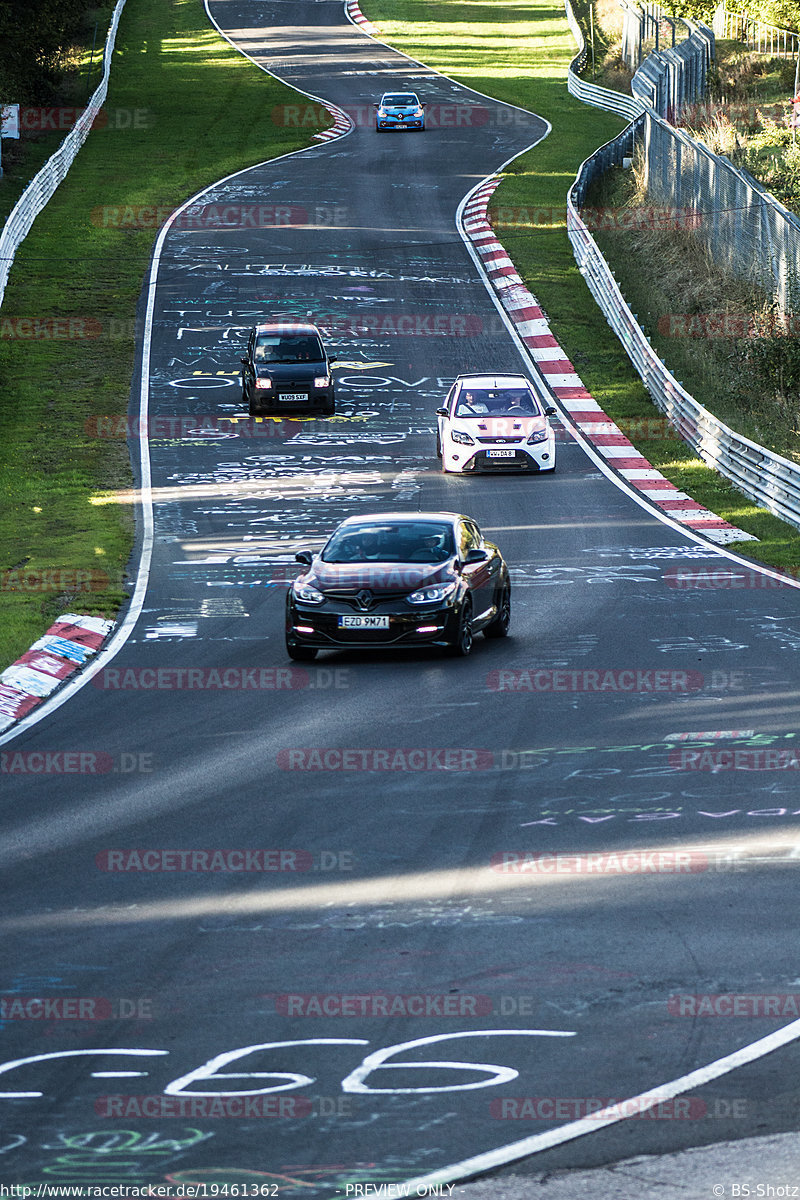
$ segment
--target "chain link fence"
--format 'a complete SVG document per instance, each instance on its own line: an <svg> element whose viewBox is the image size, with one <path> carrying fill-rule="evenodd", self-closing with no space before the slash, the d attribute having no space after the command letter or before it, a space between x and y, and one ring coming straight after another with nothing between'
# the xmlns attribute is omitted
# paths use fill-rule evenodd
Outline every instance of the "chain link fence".
<svg viewBox="0 0 800 1200"><path fill-rule="evenodd" d="M683 439L710 465L761 506L800 529L800 466L748 439L721 422L687 392L656 353L627 304L610 269L580 214L592 180L631 158L637 145L645 145L650 194L677 208L684 205L697 215L697 234L707 237L713 254L731 255L748 278L756 269L786 303L796 299L800 262L800 222L777 202L756 181L670 125L638 100L625 99L644 108L624 131L589 157L583 164L567 196L567 231L580 272L655 402ZM591 104L598 102L574 72L580 53L569 70L569 92ZM565 0L570 27L577 28L569 0ZM612 108L603 96L599 107Z"/></svg>
<svg viewBox="0 0 800 1200"><path fill-rule="evenodd" d="M692 210L691 228L716 263L734 275L754 280L766 295L772 297L780 314L800 310L800 221L750 175L649 111L643 127L644 181L649 196L676 209Z"/></svg>

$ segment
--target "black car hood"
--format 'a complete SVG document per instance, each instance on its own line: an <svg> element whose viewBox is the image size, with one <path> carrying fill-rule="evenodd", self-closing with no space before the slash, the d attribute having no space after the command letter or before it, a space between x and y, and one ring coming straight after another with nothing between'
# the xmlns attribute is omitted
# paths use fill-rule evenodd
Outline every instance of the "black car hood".
<svg viewBox="0 0 800 1200"><path fill-rule="evenodd" d="M257 369L257 377L267 377L279 381L283 379L298 380L304 380L328 375L329 369L327 362L323 361L316 361L312 362L295 362L289 363L281 362L258 364Z"/></svg>
<svg viewBox="0 0 800 1200"><path fill-rule="evenodd" d="M367 562L348 564L328 563L316 558L306 578L309 584L316 586L322 591L336 591L368 589L377 594L384 593L411 592L422 587L448 582L455 578L452 559L437 564L415 563L375 563Z"/></svg>

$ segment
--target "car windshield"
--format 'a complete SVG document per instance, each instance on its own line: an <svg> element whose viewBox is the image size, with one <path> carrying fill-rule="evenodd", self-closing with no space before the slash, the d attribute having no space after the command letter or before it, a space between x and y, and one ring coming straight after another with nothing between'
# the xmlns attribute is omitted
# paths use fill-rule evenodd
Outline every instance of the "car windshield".
<svg viewBox="0 0 800 1200"><path fill-rule="evenodd" d="M409 563L442 563L455 554L453 530L451 524L409 521L345 526L335 532L322 552L323 561L331 563L350 563L367 561Z"/></svg>
<svg viewBox="0 0 800 1200"><path fill-rule="evenodd" d="M540 416L540 407L526 387L497 389L465 388L460 392L454 415L460 418L478 417L527 416Z"/></svg>
<svg viewBox="0 0 800 1200"><path fill-rule="evenodd" d="M383 100L384 106L397 107L403 107L418 106L418 100L416 95L410 94L400 94L396 95L386 95Z"/></svg>
<svg viewBox="0 0 800 1200"><path fill-rule="evenodd" d="M324 360L324 353L319 339L309 334L259 334L256 338L254 357L257 362L317 362Z"/></svg>

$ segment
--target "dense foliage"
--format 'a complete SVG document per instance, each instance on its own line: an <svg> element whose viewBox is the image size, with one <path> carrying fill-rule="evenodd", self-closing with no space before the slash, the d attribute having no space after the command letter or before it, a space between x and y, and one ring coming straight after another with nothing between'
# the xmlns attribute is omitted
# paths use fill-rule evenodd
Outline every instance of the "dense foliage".
<svg viewBox="0 0 800 1200"><path fill-rule="evenodd" d="M0 7L0 100L6 103L19 102L42 102L52 99L57 87L61 55L76 33L87 7L86 0L2 0Z"/></svg>
<svg viewBox="0 0 800 1200"><path fill-rule="evenodd" d="M727 0L727 10L734 12L746 12L751 19L760 20L772 25L789 30L800 31L800 8L795 0L743 0L739 3L735 0ZM696 18L701 19L710 24L717 4L708 0L666 0L663 7L670 15Z"/></svg>

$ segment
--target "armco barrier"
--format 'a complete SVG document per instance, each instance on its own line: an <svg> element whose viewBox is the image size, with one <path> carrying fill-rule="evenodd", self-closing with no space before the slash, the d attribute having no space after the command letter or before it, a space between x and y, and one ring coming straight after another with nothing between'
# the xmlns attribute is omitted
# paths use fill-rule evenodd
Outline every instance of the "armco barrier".
<svg viewBox="0 0 800 1200"><path fill-rule="evenodd" d="M630 126L583 163L567 197L567 230L577 264L599 306L617 335L658 408L699 456L753 501L793 525L800 527L800 466L736 433L700 405L679 383L653 349L626 302L613 275L579 213L591 179L631 155L635 139L646 121L658 120L646 106ZM569 91L587 103L596 104L590 93L575 86L582 81L571 78L580 54L569 69ZM570 9L569 0L565 0L568 19L581 48L584 42ZM605 102L598 107L609 108Z"/></svg>
<svg viewBox="0 0 800 1200"><path fill-rule="evenodd" d="M107 95L111 61L117 29L125 0L117 0L105 44L102 79L83 112L57 150L42 167L19 198L0 233L0 305L3 298L13 259L17 249L30 230L34 221L65 177L80 148L88 135Z"/></svg>
<svg viewBox="0 0 800 1200"><path fill-rule="evenodd" d="M578 72L585 66L587 51L584 36L568 0L565 0L566 17L572 33L578 45L578 53L571 63L568 73L567 84L569 93L583 102L616 114L630 121L644 111L646 105L637 98L592 84L580 78Z"/></svg>

